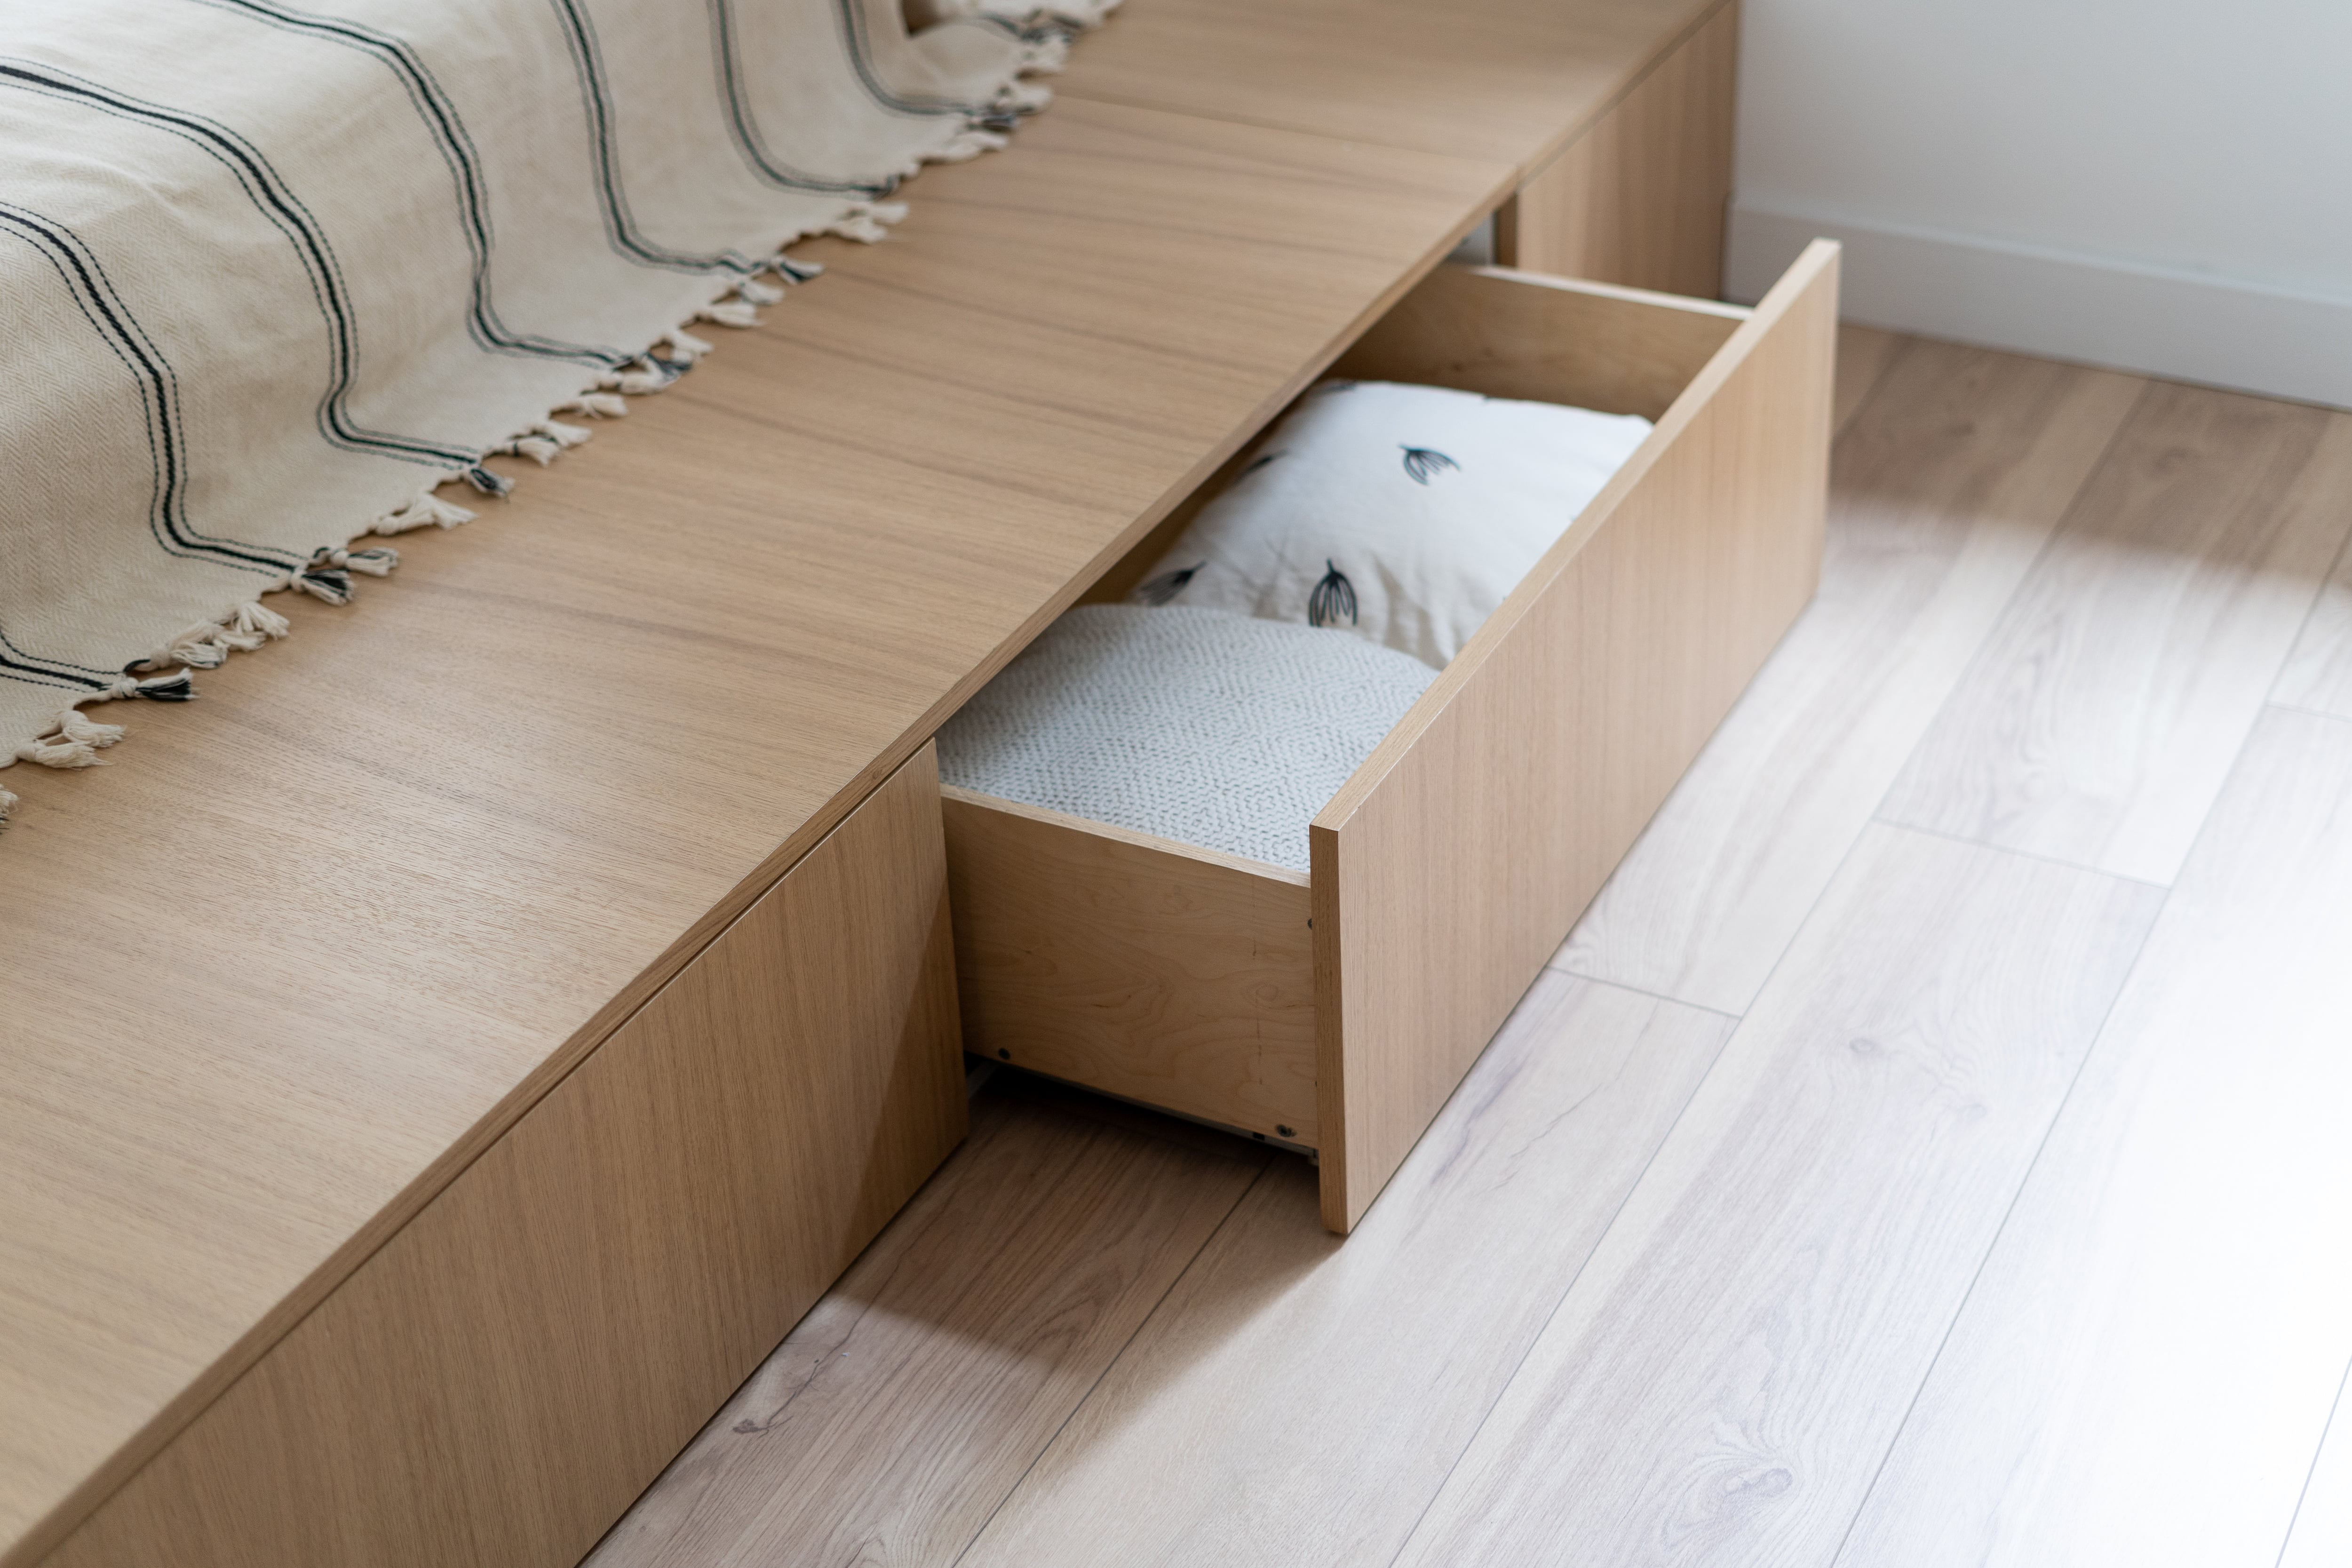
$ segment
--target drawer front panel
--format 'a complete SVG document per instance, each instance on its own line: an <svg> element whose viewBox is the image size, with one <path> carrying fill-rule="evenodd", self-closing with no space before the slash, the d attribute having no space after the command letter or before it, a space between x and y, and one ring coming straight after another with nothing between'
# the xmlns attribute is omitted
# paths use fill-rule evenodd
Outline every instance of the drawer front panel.
<svg viewBox="0 0 2352 1568"><path fill-rule="evenodd" d="M1664 412L1649 439L1328 806L1312 827L1324 1218L1343 1232L1362 1215L1815 589L1825 507L1837 291L1837 247L1818 241ZM1547 396L1543 364L1562 366L1548 395L1565 402L1591 382L1594 311L1622 317L1609 339L1630 344L1653 318L1659 344L1718 309L1487 271L1434 278L1341 363L1344 373L1436 381L1500 395ZM1422 343L1449 345L1438 363L1413 360Z"/></svg>
<svg viewBox="0 0 2352 1568"><path fill-rule="evenodd" d="M417 1564L563 1568L577 1562L961 1138L965 1111L934 758L927 746L46 1559L58 1568L169 1563L176 1568L415 1568Z"/></svg>
<svg viewBox="0 0 2352 1568"><path fill-rule="evenodd" d="M944 805L967 1049L1129 1099L1312 1147L1318 1140L1308 888L1298 874L950 788Z"/></svg>

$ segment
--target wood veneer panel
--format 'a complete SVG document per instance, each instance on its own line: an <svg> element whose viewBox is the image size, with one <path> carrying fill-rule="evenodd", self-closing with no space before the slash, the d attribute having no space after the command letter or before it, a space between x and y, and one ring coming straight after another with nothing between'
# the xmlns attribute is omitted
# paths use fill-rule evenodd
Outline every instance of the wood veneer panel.
<svg viewBox="0 0 2352 1568"><path fill-rule="evenodd" d="M1057 93L1305 132L1348 141L1508 163L1525 174L1549 161L1717 8L1721 0L1465 0L1439 8L1408 0L1155 0L1128 8L1074 55Z"/></svg>
<svg viewBox="0 0 2352 1568"><path fill-rule="evenodd" d="M2136 378L1915 339L1899 347L1833 451L1822 589L1633 847L1553 962L1566 970L1736 1014L1745 1013L1973 658L2147 384Z"/></svg>
<svg viewBox="0 0 2352 1568"><path fill-rule="evenodd" d="M1318 1142L1309 895L1305 874L951 787L944 803L966 1048L1094 1089L1311 1147Z"/></svg>
<svg viewBox="0 0 2352 1568"><path fill-rule="evenodd" d="M1834 1553L2162 901L2159 889L1879 825L1871 829L1660 1151L1401 1554L1400 1568L1474 1563L1822 1563Z"/></svg>
<svg viewBox="0 0 2352 1568"><path fill-rule="evenodd" d="M1344 1233L1363 1213L1813 591L1820 559L1835 336L1838 249L1823 242L1808 250L1659 421L1656 430L1311 825L1322 1173L1327 1224Z"/></svg>
<svg viewBox="0 0 2352 1568"><path fill-rule="evenodd" d="M961 1559L961 1568L1062 1568L1107 1563L1278 1563L1289 1568L1356 1568L1393 1557L1719 1051L1732 1021L1606 986L1542 976L1359 1230L1341 1246L1322 1226L1313 1171L1279 1156Z"/></svg>
<svg viewBox="0 0 2352 1568"><path fill-rule="evenodd" d="M946 1155L964 1131L965 1107L934 763L926 748L44 1560L52 1568L170 1563L176 1568L412 1568L420 1563L556 1568L574 1563Z"/></svg>
<svg viewBox="0 0 2352 1568"><path fill-rule="evenodd" d="M9 773L26 802L0 857L0 1562L29 1562L213 1399L793 864L1129 543L1245 439L1507 188L1508 167L1072 100L1024 128L1006 153L922 174L910 218L883 246L812 245L833 269L632 414L463 530L401 540L404 565L346 612L293 604L294 640L205 675L186 711L142 704L111 768Z"/></svg>
<svg viewBox="0 0 2352 1568"><path fill-rule="evenodd" d="M1732 188L1734 114L1739 19L1738 0L1727 0L1548 164L1531 175L1497 214L1496 260L1504 265L1708 299L1720 296L1727 205Z"/></svg>
<svg viewBox="0 0 2352 1568"><path fill-rule="evenodd" d="M1076 1115L1057 1105L999 1092L1000 1077L974 1102L972 1136L591 1554L583 1568L769 1568L769 1564L882 1562L915 1568L952 1563L1258 1177L1270 1156L1264 1148L1214 1133L1191 1144Z"/></svg>
<svg viewBox="0 0 2352 1568"><path fill-rule="evenodd" d="M1889 794L1885 818L2163 884L2175 878L2352 526L2352 416L2176 384L2153 383Z"/></svg>
<svg viewBox="0 0 2352 1568"><path fill-rule="evenodd" d="M1335 374L1363 379L1412 380L1479 391L1489 395L1549 401L1660 421L1734 335L1751 311L1636 289L1512 270L1506 274L1472 267L1441 268L1370 330L1333 367Z"/></svg>
<svg viewBox="0 0 2352 1568"><path fill-rule="evenodd" d="M2344 963L2352 940L2352 723L2272 709L2260 719L1889 1455L1839 1562L1994 1568L2084 1561L2272 1563L2279 1560L2352 1350L2352 1272L2344 1266L2343 1238L2352 1228L2352 1144L2343 1134L2343 1107L2352 1100L2352 998Z"/></svg>

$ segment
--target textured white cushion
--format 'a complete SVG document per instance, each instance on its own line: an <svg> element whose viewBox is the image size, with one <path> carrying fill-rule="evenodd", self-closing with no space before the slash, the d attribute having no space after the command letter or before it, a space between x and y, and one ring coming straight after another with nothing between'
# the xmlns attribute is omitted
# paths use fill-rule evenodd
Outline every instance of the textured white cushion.
<svg viewBox="0 0 2352 1568"><path fill-rule="evenodd" d="M1304 871L1308 868L1308 823L1435 677L1422 662L1331 631L1195 609L1082 605L1055 623L937 734L942 781L986 794Z"/></svg>
<svg viewBox="0 0 2352 1568"><path fill-rule="evenodd" d="M1443 668L1651 431L1648 419L1427 386L1335 381L1319 384L1275 429L1252 464L1197 517L1135 592L1133 603L1223 609L1268 619L1343 627Z"/></svg>

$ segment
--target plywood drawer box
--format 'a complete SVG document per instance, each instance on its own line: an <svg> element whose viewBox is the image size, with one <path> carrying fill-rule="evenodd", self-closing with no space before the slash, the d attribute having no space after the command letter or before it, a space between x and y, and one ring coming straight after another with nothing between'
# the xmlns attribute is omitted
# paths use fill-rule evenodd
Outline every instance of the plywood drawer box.
<svg viewBox="0 0 2352 1568"><path fill-rule="evenodd" d="M1653 434L1312 822L1309 875L967 792L943 791L966 1048L1122 1096L1314 1149L1327 1226L1353 1227L1816 587L1824 510L1837 291L1837 248L1817 242L1754 310L1493 268L1442 268L1370 329L1333 367L1342 376L1432 384L1652 417ZM1097 596L1116 596L1167 546L1187 507L1106 577Z"/></svg>

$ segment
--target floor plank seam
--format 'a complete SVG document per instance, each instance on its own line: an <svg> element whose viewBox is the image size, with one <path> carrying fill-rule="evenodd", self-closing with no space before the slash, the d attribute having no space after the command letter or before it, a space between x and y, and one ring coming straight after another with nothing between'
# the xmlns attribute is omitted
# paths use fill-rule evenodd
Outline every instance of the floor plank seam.
<svg viewBox="0 0 2352 1568"><path fill-rule="evenodd" d="M1917 339L1913 334L1894 334L1897 340L1895 345L1876 366L1866 385L1858 395L1833 433L1832 445L1833 458L1837 447L1843 442L1870 402L1872 396L1896 363L1910 353Z"/></svg>
<svg viewBox="0 0 2352 1568"><path fill-rule="evenodd" d="M2329 585L2336 581L2352 553L2352 531L2348 531L2319 580L2316 592L2298 625L2294 637L2287 645L2288 651L2266 694L2265 705L2294 708L2301 711L2317 711L2279 700L2276 695L2279 686L2310 631L2313 621L2326 600Z"/></svg>
<svg viewBox="0 0 2352 1568"><path fill-rule="evenodd" d="M1535 1331L1530 1335L1511 1373L1501 1381L1477 1423L1472 1426L1437 1486L1433 1489L1411 1528L1403 1533L1383 1568L1393 1568L1416 1537L1436 1502L1444 1495L1464 1457L1468 1454L1536 1348L1542 1342L1561 1307L1569 1300L1592 1258L1599 1255L1625 1208L1646 1179L1659 1153L1664 1151L1738 1032L1736 1028L1726 1031L1705 1072L1698 1074L1688 1094L1612 1211L1609 1224L1604 1226Z"/></svg>
<svg viewBox="0 0 2352 1568"><path fill-rule="evenodd" d="M2194 858L2208 834L2213 828L2215 809L2228 788L2229 783L2236 777L2252 743L2263 709L2274 705L2266 703L2255 708L2255 721L2250 723L2232 753L2229 766L2222 775L2222 787L2216 792L2180 859L2181 866L2185 868ZM2334 720L2334 715L2315 714L2310 716Z"/></svg>
<svg viewBox="0 0 2352 1568"><path fill-rule="evenodd" d="M1948 1321L1936 1352L1923 1369L1903 1418L1892 1429L1870 1483L1858 1500L1836 1549L1827 1561L1828 1568L1839 1568L1856 1526L1866 1512L1886 1468L1949 1346L1952 1336L1976 1294L1989 1263L1999 1251L2023 1194L2027 1191L2093 1058L2096 1056L2164 912L2161 904L2144 929L2128 964L2061 1098L2045 1125L2032 1158L2027 1163L1994 1230ZM2109 874L2070 866L2085 876L2105 877Z"/></svg>
<svg viewBox="0 0 2352 1568"><path fill-rule="evenodd" d="M1632 985L1622 982L1589 974L1561 966L1555 963L1547 963L1544 967L1549 972L1588 984L1607 986L1623 993L1738 1022L1742 1015L1687 1000L1684 998Z"/></svg>
<svg viewBox="0 0 2352 1568"><path fill-rule="evenodd" d="M2314 708L2297 703L2271 699L2261 705L2264 708L2340 723L2352 723L2352 715Z"/></svg>
<svg viewBox="0 0 2352 1568"><path fill-rule="evenodd" d="M2172 885L2125 875L2079 862L1997 844L1907 822L1893 820L1874 813L1869 820L1874 825L1896 831L1916 834L1995 853L2105 878L2114 881L2169 892Z"/></svg>
<svg viewBox="0 0 2352 1568"><path fill-rule="evenodd" d="M2085 496L2111 461L2118 447L2160 382L2147 381L2069 494L2040 543L1997 606L1987 616L1983 629L1924 727L1872 810L1872 820L1881 820L1889 802L1927 745L1943 730L1955 704L1969 688L1969 679L2013 608L2037 577Z"/></svg>
<svg viewBox="0 0 2352 1568"><path fill-rule="evenodd" d="M1264 1180L1273 1163L1268 1160L1236 1196L1224 1215L1210 1229L1183 1268L1176 1271L1150 1309L1137 1322L1135 1328L1115 1354L1108 1357L1083 1395L1073 1401L1060 1422L1037 1447L1019 1475L1011 1481L990 1511L950 1563L949 1568L962 1563L1008 1502L1021 1489L1044 1457L1050 1452L1079 1412L1086 1408L1110 1373L1120 1364L1129 1348L1158 1316L1167 1301Z"/></svg>
<svg viewBox="0 0 2352 1568"><path fill-rule="evenodd" d="M2352 1382L2352 1362L2347 1362L2327 1419L2323 1425L2318 1443L2315 1446L2313 1458L2281 1542L2279 1552L2274 1560L2274 1568L2284 1564L2305 1504L2308 1498L2311 1483L2316 1473L2337 1415L2342 1407L2344 1392L2347 1382Z"/></svg>
<svg viewBox="0 0 2352 1568"><path fill-rule="evenodd" d="M1803 914L1790 924L1788 937L1781 942L1780 950L1748 994L1740 1016L1744 1022L1746 1013L1770 985L1798 939L1821 909L1822 901L1831 889L1836 887L1875 817L1865 819L1850 838Z"/></svg>

